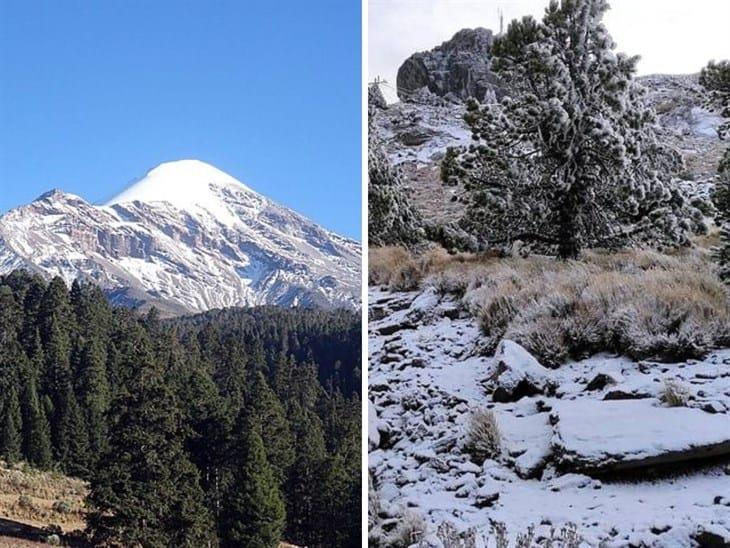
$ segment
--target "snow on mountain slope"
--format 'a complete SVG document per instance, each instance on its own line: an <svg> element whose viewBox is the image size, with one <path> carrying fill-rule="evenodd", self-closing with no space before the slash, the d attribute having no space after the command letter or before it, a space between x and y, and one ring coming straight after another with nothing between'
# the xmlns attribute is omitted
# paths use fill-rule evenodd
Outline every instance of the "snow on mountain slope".
<svg viewBox="0 0 730 548"><path fill-rule="evenodd" d="M0 216L0 273L23 267L51 276L59 275L69 283L76 278L90 279L101 285L115 302L130 306L156 305L169 314L196 312L218 307L272 304L284 306L359 306L360 244L325 230L309 220L259 194L218 169L195 159L161 164L103 206L91 205L81 198L58 190L46 193L33 202Z"/></svg>

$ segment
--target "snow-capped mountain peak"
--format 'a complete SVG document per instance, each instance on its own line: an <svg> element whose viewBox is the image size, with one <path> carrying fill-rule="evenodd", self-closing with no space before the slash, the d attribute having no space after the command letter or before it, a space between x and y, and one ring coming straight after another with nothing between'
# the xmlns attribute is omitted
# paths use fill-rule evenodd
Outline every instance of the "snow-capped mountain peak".
<svg viewBox="0 0 730 548"><path fill-rule="evenodd" d="M126 189L110 200L104 205L111 206L132 202L154 203L159 202L167 202L181 209L202 209L229 225L236 222L236 216L230 211L230 207L226 205L225 194L246 194L260 202L263 197L233 177L215 167L200 160L187 159L163 163L152 169Z"/></svg>
<svg viewBox="0 0 730 548"><path fill-rule="evenodd" d="M220 307L271 304L283 305L357 306L359 302L360 244L326 230L293 211L261 195L218 168L197 160L184 160L160 164L104 205L94 206L82 198L58 190L50 191L29 204L10 211L0 218L0 273L21 267L64 278L68 283L77 278L89 278L101 285L116 302L134 306L154 304L168 313L194 312Z"/></svg>

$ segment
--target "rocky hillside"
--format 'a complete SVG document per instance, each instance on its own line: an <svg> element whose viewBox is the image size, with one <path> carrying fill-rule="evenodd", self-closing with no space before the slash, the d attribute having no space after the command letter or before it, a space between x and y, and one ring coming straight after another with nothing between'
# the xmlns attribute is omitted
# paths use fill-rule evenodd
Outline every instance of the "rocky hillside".
<svg viewBox="0 0 730 548"><path fill-rule="evenodd" d="M604 353L549 370L516 343L504 339L493 356L481 352L484 338L477 319L466 314L459 300L430 288L411 292L396 292L373 286L369 293L369 393L369 468L373 484L371 535L383 541L399 531L407 516L419 516L424 546L493 546L502 526L510 543L533 526L533 540L542 546L671 547L728 546L730 542L730 374L730 349L715 350L703 359L670 364L629 359ZM465 447L471 413L488 407L494 413L500 441L499 456L476 463ZM574 533L583 540L572 544L564 538ZM483 544L468 544L474 539L489 539Z"/></svg>
<svg viewBox="0 0 730 548"><path fill-rule="evenodd" d="M197 312L220 307L257 305L351 307L360 305L360 244L325 230L304 217L264 197L215 167L193 159L161 164L104 205L93 205L78 197L56 189L0 217L0 273L23 267L50 276L61 276L69 283L78 277L92 280L104 288L113 302L132 307L156 306L168 314Z"/></svg>
<svg viewBox="0 0 730 548"><path fill-rule="evenodd" d="M414 202L428 219L444 222L457 220L462 209L457 200L461 189L454 187L444 187L440 181L440 164L447 147L468 145L471 140L470 130L463 120L465 99L469 97L490 101L508 91L509 82L500 83L489 69L488 47L494 37L490 30L477 28L462 30L450 40L428 52L417 53L408 58L398 70L398 92L401 102L378 108L373 130L379 133L392 160L401 166ZM658 114L658 130L664 142L680 153L686 166L679 176L703 194L714 181L716 168L723 149L716 132L721 117L705 108L706 92L699 84L697 75L655 75L638 78L646 89L646 101Z"/></svg>

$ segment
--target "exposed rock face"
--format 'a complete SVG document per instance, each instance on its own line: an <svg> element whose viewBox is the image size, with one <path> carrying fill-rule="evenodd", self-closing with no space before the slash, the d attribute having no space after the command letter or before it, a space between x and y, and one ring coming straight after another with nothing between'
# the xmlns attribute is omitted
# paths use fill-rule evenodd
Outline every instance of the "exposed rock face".
<svg viewBox="0 0 730 548"><path fill-rule="evenodd" d="M409 101L421 88L427 88L431 93L441 97L449 96L463 100L472 97L482 101L493 92L498 96L502 93L499 80L489 69L489 49L493 40L493 31L484 28L462 29L452 39L443 43L430 51L417 53L408 58L400 67L397 74L397 94L402 101Z"/></svg>
<svg viewBox="0 0 730 548"><path fill-rule="evenodd" d="M104 206L92 205L79 197L59 191L48 192L27 205L11 210L0 218L0 274L22 267L47 276L61 276L68 284L76 278L89 279L100 285L114 303L135 307L155 305L167 316L230 306L278 305L283 306L359 306L360 244L330 232L294 212L271 201L216 168L196 160L163 163Z"/></svg>

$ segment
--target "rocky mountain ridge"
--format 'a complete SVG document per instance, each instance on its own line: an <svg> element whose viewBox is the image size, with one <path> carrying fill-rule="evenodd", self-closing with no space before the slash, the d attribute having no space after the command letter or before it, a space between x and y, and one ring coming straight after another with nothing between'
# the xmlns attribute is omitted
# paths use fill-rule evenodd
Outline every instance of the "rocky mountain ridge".
<svg viewBox="0 0 730 548"><path fill-rule="evenodd" d="M77 196L56 190L44 194L30 204L13 209L0 217L0 273L23 267L47 276L60 276L68 283L79 277L98 283L115 303L137 308L155 305L169 316L224 307L258 305L348 307L359 307L360 283L360 244L326 230L293 211L266 198L215 167L193 159L161 164L105 205L94 205Z"/></svg>
<svg viewBox="0 0 730 548"><path fill-rule="evenodd" d="M458 101L472 97L481 101L502 94L503 88L496 75L489 70L489 52L494 36L491 30L479 27L474 29L462 29L447 41L429 51L414 53L400 67L397 74L397 92L400 99L406 101L412 99L424 88L436 96Z"/></svg>
<svg viewBox="0 0 730 548"><path fill-rule="evenodd" d="M474 80L458 77L463 73L478 73L488 69L488 55L482 42L471 42L459 41L459 69L443 52L446 43L429 52L413 54L400 68L398 92L402 102L376 106L372 124L392 162L400 166L405 176L405 182L416 206L427 219L439 222L452 222L458 220L462 208L458 200L460 188L443 186L440 180L440 164L448 147L468 146L471 142L471 132L463 117L465 113L464 98L475 96L469 83ZM681 155L685 169L677 176L704 196L715 182L717 165L724 147L716 131L722 119L719 114L707 109L707 93L699 83L697 74L683 75L648 75L636 79L646 90L645 101L657 114L657 130L662 141ZM421 74L412 67L414 62L431 68L418 77L400 78L401 71ZM463 29L458 36L470 29Z"/></svg>

